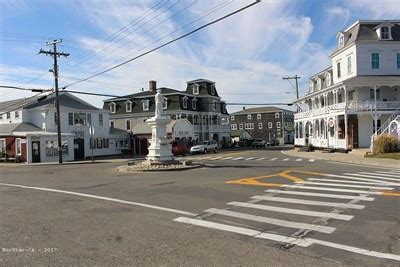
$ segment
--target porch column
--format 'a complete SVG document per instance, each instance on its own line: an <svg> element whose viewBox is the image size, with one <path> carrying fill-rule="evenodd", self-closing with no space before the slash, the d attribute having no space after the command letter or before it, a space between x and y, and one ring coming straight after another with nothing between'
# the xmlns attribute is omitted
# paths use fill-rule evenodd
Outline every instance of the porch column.
<svg viewBox="0 0 400 267"><path fill-rule="evenodd" d="M347 111L347 92L346 87L343 87L345 97L344 101L345 100L344 118L345 126L345 146L347 150L348 147L348 128Z"/></svg>

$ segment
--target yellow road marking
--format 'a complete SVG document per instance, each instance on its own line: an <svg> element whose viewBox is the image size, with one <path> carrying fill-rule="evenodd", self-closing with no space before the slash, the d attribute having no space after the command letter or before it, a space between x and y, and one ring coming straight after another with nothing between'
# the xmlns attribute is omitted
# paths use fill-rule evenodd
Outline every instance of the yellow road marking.
<svg viewBox="0 0 400 267"><path fill-rule="evenodd" d="M289 180L296 183L300 183L304 182L304 180L291 174L292 173L297 173L315 175L323 176L325 174L315 172L311 172L295 170L287 170L282 172L274 174L261 176L242 178L243 179L231 180L224 183L235 184L255 185L262 186L267 186L280 187L284 185L285 184L273 183L266 183L258 181L260 179L279 177L281 177Z"/></svg>
<svg viewBox="0 0 400 267"><path fill-rule="evenodd" d="M400 192L392 192L386 191L381 195L385 196L389 196L400 197Z"/></svg>

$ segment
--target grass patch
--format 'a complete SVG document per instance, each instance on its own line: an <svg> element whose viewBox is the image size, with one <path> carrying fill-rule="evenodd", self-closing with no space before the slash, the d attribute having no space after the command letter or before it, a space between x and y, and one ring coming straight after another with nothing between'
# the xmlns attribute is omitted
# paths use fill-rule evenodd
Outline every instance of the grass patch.
<svg viewBox="0 0 400 267"><path fill-rule="evenodd" d="M400 152L393 152L395 153L390 153L374 154L368 154L364 156L367 158L384 158L391 159L400 160Z"/></svg>

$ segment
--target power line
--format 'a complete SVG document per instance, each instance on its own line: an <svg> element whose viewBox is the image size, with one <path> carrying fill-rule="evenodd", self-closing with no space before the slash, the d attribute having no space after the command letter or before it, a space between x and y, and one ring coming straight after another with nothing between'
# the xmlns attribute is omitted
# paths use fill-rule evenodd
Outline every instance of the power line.
<svg viewBox="0 0 400 267"><path fill-rule="evenodd" d="M0 85L0 88L6 88L20 90L35 92L40 92L38 91L44 92L51 91L54 89L47 89L31 88L25 88L21 87L13 86Z"/></svg>
<svg viewBox="0 0 400 267"><path fill-rule="evenodd" d="M83 82L108 72L112 70L122 66L130 62L150 53L157 50L170 44L186 37L200 30L218 22L227 18L244 10L249 8L254 5L259 3L260 1L261 0L256 0L256 1L246 6L228 14L222 17L203 25L195 29L170 41L150 50L137 56L127 60L117 65L95 74L88 77L80 80L71 84L69 84L63 87L64 88Z"/></svg>
<svg viewBox="0 0 400 267"><path fill-rule="evenodd" d="M299 99L299 94L298 83L298 79L302 78L300 77L296 74L295 76L289 76L281 78L284 80L288 80L290 83L290 80L294 79L295 80L296 88L295 86L296 94L297 99Z"/></svg>

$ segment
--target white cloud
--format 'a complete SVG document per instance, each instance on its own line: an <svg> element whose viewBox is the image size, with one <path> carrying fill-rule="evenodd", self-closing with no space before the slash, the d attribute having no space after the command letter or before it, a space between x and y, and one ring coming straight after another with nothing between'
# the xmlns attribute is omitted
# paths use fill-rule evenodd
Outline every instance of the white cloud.
<svg viewBox="0 0 400 267"><path fill-rule="evenodd" d="M350 1L347 1L342 4L349 7L351 11L356 14L362 14L365 16L357 19L399 19L400 15L399 0L378 0L380 1L372 0L354 0Z"/></svg>

